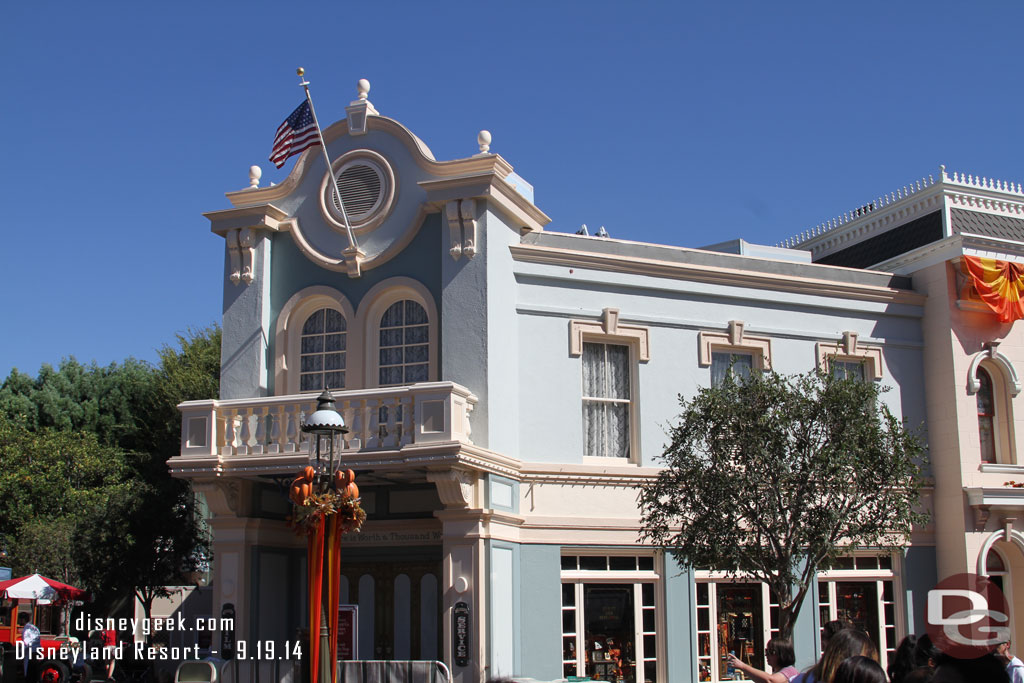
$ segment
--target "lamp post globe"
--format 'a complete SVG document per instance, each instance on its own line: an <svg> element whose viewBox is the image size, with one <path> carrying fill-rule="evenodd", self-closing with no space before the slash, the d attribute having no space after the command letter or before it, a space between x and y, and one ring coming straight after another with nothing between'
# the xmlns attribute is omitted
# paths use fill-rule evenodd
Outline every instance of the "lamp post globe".
<svg viewBox="0 0 1024 683"><path fill-rule="evenodd" d="M301 427L303 432L313 435L315 443L314 447L310 450L311 463L317 471L317 477L321 482L328 481L335 468L335 436L339 434L345 434L350 431L347 427L342 416L336 407L335 400L329 389L325 388L322 394L318 397L316 410L305 418ZM327 444L327 470L323 470L324 455L322 451L324 440Z"/></svg>

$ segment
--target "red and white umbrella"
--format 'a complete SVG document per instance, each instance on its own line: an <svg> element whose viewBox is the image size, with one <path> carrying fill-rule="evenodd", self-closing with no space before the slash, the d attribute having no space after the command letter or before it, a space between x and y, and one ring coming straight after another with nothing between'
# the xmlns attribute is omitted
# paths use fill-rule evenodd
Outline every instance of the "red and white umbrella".
<svg viewBox="0 0 1024 683"><path fill-rule="evenodd" d="M83 590L37 574L0 581L0 598L17 599L30 599L35 600L41 604L61 603L88 599L88 593Z"/></svg>

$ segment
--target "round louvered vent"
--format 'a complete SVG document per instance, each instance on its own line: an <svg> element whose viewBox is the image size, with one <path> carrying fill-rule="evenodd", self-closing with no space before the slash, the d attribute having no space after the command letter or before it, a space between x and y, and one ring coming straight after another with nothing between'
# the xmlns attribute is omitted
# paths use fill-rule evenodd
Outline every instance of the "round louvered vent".
<svg viewBox="0 0 1024 683"><path fill-rule="evenodd" d="M385 220L391 209L396 191L396 182L394 174L386 159L374 151L362 149L347 153L335 162L334 176L325 174L321 185L322 199L321 207L329 223L337 230L344 232L346 224L338 198L340 194L349 226L357 232L371 230ZM336 183L337 194L331 182Z"/></svg>
<svg viewBox="0 0 1024 683"><path fill-rule="evenodd" d="M376 168L364 163L357 163L349 166L336 176L338 186L346 212L351 222L359 221L371 214L380 202L382 195L383 184L381 174ZM337 207L337 196L332 196L333 201Z"/></svg>

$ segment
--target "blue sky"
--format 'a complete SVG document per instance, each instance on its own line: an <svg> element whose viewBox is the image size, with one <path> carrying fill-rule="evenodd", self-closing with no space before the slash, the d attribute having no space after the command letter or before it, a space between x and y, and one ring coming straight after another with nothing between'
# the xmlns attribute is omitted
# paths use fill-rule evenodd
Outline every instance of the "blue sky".
<svg viewBox="0 0 1024 683"><path fill-rule="evenodd" d="M604 225L613 237L694 247L736 237L771 244L946 167L950 170L1023 183L1024 91L1021 86L1023 2L692 3L522 2L334 2L321 3L7 3L0 62L4 94L0 118L7 164L0 183L6 225L0 255L0 378L14 367L31 374L65 356L106 364L129 356L149 360L176 333L220 319L223 243L200 213L229 207L222 193L245 187L252 163L263 167L263 184L284 180L295 159L278 171L267 160L276 126L302 99L294 68L306 67L319 117L324 124L342 118L360 77L372 81L371 100L380 112L409 126L441 160L472 155L480 128L493 132L492 147L536 188L536 204L553 219L549 229L561 231Z"/></svg>

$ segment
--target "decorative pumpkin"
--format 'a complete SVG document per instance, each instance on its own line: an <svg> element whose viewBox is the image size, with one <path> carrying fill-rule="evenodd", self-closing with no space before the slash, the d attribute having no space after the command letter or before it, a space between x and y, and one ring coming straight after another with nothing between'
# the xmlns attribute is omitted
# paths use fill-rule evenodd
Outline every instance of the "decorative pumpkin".
<svg viewBox="0 0 1024 683"><path fill-rule="evenodd" d="M313 482L315 477L316 471L312 466L308 465L304 468L303 473L304 479L308 482Z"/></svg>
<svg viewBox="0 0 1024 683"><path fill-rule="evenodd" d="M343 495L348 498L355 499L359 498L359 491L358 487L354 482L350 482L345 488Z"/></svg>

